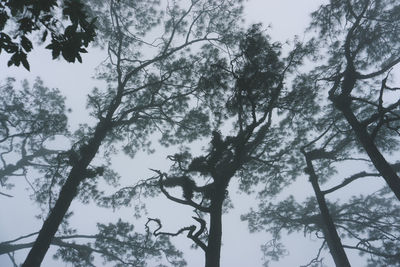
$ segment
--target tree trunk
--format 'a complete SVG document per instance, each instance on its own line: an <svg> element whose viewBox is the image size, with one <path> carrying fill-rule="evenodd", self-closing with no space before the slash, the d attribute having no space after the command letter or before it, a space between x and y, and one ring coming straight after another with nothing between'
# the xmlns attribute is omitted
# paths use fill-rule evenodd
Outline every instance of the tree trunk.
<svg viewBox="0 0 400 267"><path fill-rule="evenodd" d="M212 200L210 216L210 229L209 233L207 249L205 255L206 258L205 263L205 267L219 267L220 265L221 240L222 236L222 208L223 198L221 199L217 198Z"/></svg>
<svg viewBox="0 0 400 267"><path fill-rule="evenodd" d="M88 166L96 154L108 131L108 125L104 122L100 122L96 128L94 135L85 147L81 148L81 157L79 161L74 164L66 181L62 188L59 196L49 215L45 221L34 244L31 249L22 267L39 267L58 229L72 201L76 195L79 185L83 179L84 181Z"/></svg>
<svg viewBox="0 0 400 267"><path fill-rule="evenodd" d="M326 203L326 201L323 193L322 193L318 183L318 178L314 170L311 160L307 158L306 154L307 170L308 174L315 193L321 214L323 225L322 224L324 236L329 248L330 252L337 267L349 267L351 266L347 257L333 221Z"/></svg>
<svg viewBox="0 0 400 267"><path fill-rule="evenodd" d="M349 104L338 107L352 128L356 135L375 167L384 179L390 188L394 193L400 201L400 179L393 168L386 160L377 147L368 132L366 127L360 123L354 114Z"/></svg>
<svg viewBox="0 0 400 267"><path fill-rule="evenodd" d="M342 93L338 96L330 95L329 99L333 102L336 108L341 111L345 118L352 128L361 144L367 153L375 167L399 200L400 200L400 179L392 166L388 163L375 144L374 141L368 132L366 126L362 125L358 120L351 108L351 102L350 95L356 84L357 80L356 72L353 65L348 64L341 87L342 87Z"/></svg>

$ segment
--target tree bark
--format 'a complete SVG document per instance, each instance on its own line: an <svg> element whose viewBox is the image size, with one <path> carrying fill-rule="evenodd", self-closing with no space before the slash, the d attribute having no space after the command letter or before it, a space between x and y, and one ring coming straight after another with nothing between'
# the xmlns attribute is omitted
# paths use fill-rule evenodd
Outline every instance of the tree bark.
<svg viewBox="0 0 400 267"><path fill-rule="evenodd" d="M324 195L319 187L318 178L313 167L311 159L307 158L307 155L305 155L307 164L307 172L309 176L310 181L313 187L321 214L323 225L322 225L324 236L329 248L330 252L337 267L351 267L350 263L345 252L339 236L329 211Z"/></svg>
<svg viewBox="0 0 400 267"><path fill-rule="evenodd" d="M49 247L72 201L76 195L79 185L85 178L88 166L98 151L102 141L103 141L108 131L109 125L104 122L100 122L97 126L93 137L89 141L87 145L81 148L80 152L82 157L74 164L68 177L60 192L60 194L56 202L49 215L45 221L34 244L31 249L22 267L38 267L40 266Z"/></svg>

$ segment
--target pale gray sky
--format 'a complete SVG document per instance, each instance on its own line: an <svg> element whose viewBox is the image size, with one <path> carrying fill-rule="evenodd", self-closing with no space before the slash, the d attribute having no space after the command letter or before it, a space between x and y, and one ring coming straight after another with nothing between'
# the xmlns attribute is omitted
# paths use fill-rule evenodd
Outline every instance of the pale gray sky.
<svg viewBox="0 0 400 267"><path fill-rule="evenodd" d="M101 87L102 83L93 79L94 70L106 57L105 53L97 49L91 49L88 54L83 55L83 64L69 64L59 60L51 60L51 51L36 47L29 55L30 73L22 68L6 67L6 57L3 53L0 57L0 80L12 75L19 80L26 78L32 82L37 75L44 80L46 86L59 88L67 98L67 106L74 110L70 115L70 124L74 128L81 122L86 122L86 94L95 86ZM247 212L250 206L255 206L256 202L252 197L243 195L237 196L234 186L230 191L233 198L235 209L223 217L223 242L221 266L225 267L262 266L260 245L268 240L269 236L263 233L249 234L246 223L240 222L239 218L241 214ZM245 15L248 24L262 22L265 26L272 25L270 32L273 40L283 42L291 38L295 35L303 36L303 32L309 21L309 13L314 10L325 1L319 0L250 0L246 3ZM41 223L34 219L36 212L24 189L28 186L24 181L16 182L16 189L9 192L14 198L1 198L0 212L2 216L0 220L0 241L7 240L36 231L41 227ZM114 162L115 167L123 177L123 181L129 183L134 179L146 178L152 175L148 170L156 164L159 169L166 168L170 165L165 156L175 152L162 147L155 155L148 156L144 153L139 153L133 160L123 156L118 157ZM132 219L132 211L125 209L112 214L91 206L83 206L75 201L70 208L76 212L72 221L83 233L91 232L97 219L104 221L112 217L115 222L119 216ZM318 243L310 242L308 237L295 234L284 239L291 254L279 262L271 264L272 267L285 266L297 266L307 263L315 254ZM172 231L176 230L183 226L182 221L188 224L192 224L190 209L186 210L173 204L165 201L150 203L149 217L159 217L163 219L163 224ZM204 256L201 250L189 250L191 241L184 236L176 238L179 248L183 250L189 267L204 267ZM299 180L285 194L294 193L298 194L300 199L313 194L305 176L303 181ZM42 266L47 267L55 266L49 251ZM12 266L10 262L6 256L0 256L0 266L5 267ZM355 267L360 262L356 254L350 252L350 258L354 263ZM174 207L184 219L177 216L170 217L169 211ZM327 266L334 266L329 254L324 252ZM23 259L28 250L18 252L21 259ZM138 221L136 229L144 229Z"/></svg>

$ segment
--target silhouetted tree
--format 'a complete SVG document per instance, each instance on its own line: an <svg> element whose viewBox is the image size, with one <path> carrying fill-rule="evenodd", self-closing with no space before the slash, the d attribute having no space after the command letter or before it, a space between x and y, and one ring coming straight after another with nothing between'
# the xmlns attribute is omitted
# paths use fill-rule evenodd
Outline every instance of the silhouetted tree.
<svg viewBox="0 0 400 267"><path fill-rule="evenodd" d="M211 62L207 61L204 67L200 66L203 75L199 81L199 90L204 91L202 107L208 107L209 111L215 114L216 125L221 129L228 127L221 118L234 123L231 134L225 136L217 129L212 131L208 152L205 156L192 157L189 152L179 153L169 158L174 162L174 166L169 174L159 172L159 185L163 194L169 199L175 202L193 207L196 214L194 218L200 225L199 230L194 226L185 227L174 233L160 232L161 222L157 219L149 219L149 225L153 220L159 227L154 231L154 235L166 235L173 236L186 232L188 237L205 252L205 267L220 267L220 259L222 228L222 214L228 207L228 185L234 177L242 177L243 190L248 190L259 182L256 170L252 169L255 165L264 165L267 160L272 168L262 174L268 174L277 178L275 191L285 183L285 178L280 177L279 167L279 159L285 158L285 151L282 142L277 142L278 137L282 134L272 120L273 114L279 105L282 92L284 88L284 79L300 62L307 48L297 45L287 58L280 59L280 45L276 43L270 43L269 38L263 33L260 25L254 25L239 39L238 46L231 52L232 58L225 59L221 51L217 50ZM168 188L181 188L183 197L176 197L169 192ZM217 91L219 98L215 99L215 94L213 90ZM210 216L207 224L204 215ZM210 95L214 96L209 100Z"/></svg>
<svg viewBox="0 0 400 267"><path fill-rule="evenodd" d="M392 248L398 240L397 227L390 228L389 236L370 234L374 237L364 235L371 228L377 227L374 223L380 224L379 220L372 222L374 217L381 218L379 209L388 209L395 213L397 208L387 196L387 189L385 194L379 197L375 194L364 198L373 200L371 205L382 205L378 207L363 207L352 205L354 215L350 212L344 216L356 216L345 223L352 223L352 227L341 225L343 222L341 218L336 218L338 210L351 205L344 200L340 203L333 204L326 200L326 195L336 191L359 179L370 177L381 177L380 173L364 171L358 172L350 176L331 188L323 190L320 185L337 178L337 171L341 169L341 162L351 162L370 163L369 158L364 158L362 154L363 150L346 119L341 116L331 103L321 102L319 95L322 90L313 82L318 78L301 75L293 84L294 90L287 95L287 101L291 106L286 107L288 111L287 116L281 123L282 128L291 128L297 136L295 142L302 153L295 156L296 160L287 163L295 169L304 169L312 186L315 196L302 204L295 203L293 196L276 204L268 203L267 199L272 196L265 195L258 211L254 211L241 218L249 221L250 230L254 231L263 229L268 232L272 232L273 240L265 245L263 249L266 257L277 260L286 253L279 241L282 229L290 232L302 230L306 233L317 233L318 237L324 239L317 256L307 266L316 266L322 260L318 257L324 247L328 246L336 266L350 266L344 249L359 248L362 254L366 254L371 258L371 262L380 262L383 266L395 260L397 253L394 248L389 254L379 250L379 243L390 242L386 245ZM379 144L389 143L394 139L389 132L379 134ZM385 213L387 220L381 227L387 227L397 219L395 214L391 216ZM364 221L355 217L364 212L369 213ZM391 169L399 171L398 164L392 164ZM354 238L359 245L347 245L347 241L354 242ZM365 113L374 111L367 107L363 109ZM365 197L353 197L350 201L357 199ZM392 142L390 149L396 149ZM373 244L368 242L372 240L377 242ZM340 239L345 238L344 244ZM369 217L372 221L366 222ZM368 241L362 242L363 238ZM357 206L361 210L356 210ZM369 246L368 250L364 246Z"/></svg>
<svg viewBox="0 0 400 267"><path fill-rule="evenodd" d="M61 188L53 204L50 200L50 211L25 261L23 266L39 266L68 210L72 201L85 187L96 186L97 177L104 175L104 167L91 165L102 144L107 154L120 146L124 152L131 156L139 149L146 148L149 144L146 140L151 133L162 127L173 127L182 123L188 128L184 131L195 138L203 133L196 130L196 121L191 119L195 113L189 110L194 109L187 103L198 90L192 79L192 66L200 59L187 49L192 45L203 42L213 42L228 43L237 18L241 10L235 1L216 2L204 0L190 2L189 6L181 7L178 2L170 3L166 7L158 5L158 1L151 2L147 1L124 1L92 2L92 11L99 19L99 35L108 45L109 60L99 74L99 78L103 79L109 84L105 90L94 89L89 98L88 105L91 109L91 115L98 121L94 127L84 125L72 136L74 143L63 162L64 169L51 177L57 180L51 182ZM164 30L154 42L147 42L147 33L160 26ZM145 53L141 53L145 49L150 49Z"/></svg>
<svg viewBox="0 0 400 267"><path fill-rule="evenodd" d="M297 155L297 161L287 162L297 169L304 169L313 187L319 211L316 221L304 216L305 231L322 231L325 240L323 246L328 245L337 266L350 266L343 248L353 248L358 246L341 245L340 236L340 220L336 221L334 215L335 207L330 207L325 198L326 194L333 192L360 178L374 176L382 176L399 199L397 168L397 164L389 164L380 151L392 153L398 149L398 101L392 101L386 95L389 90L393 94L397 89L389 86L389 70L399 62L398 45L399 9L394 1L366 1L333 1L320 7L313 15L314 19L311 28L319 30L318 42L324 53L328 51L330 57L307 75L299 75L294 84L295 89L288 96L289 100L288 115L281 125L295 130L298 144L305 159L301 160L301 155ZM335 168L333 164L345 161L360 161L369 162L369 159L380 173L362 171L351 176L340 184L330 189L322 190L319 185L332 176L339 167ZM280 213L273 215L275 211L272 204L267 208L271 213L261 213L250 220L251 229L263 228L256 223L263 221L270 225L275 223L290 232L296 227L289 223L287 218L293 211L293 206L283 210L285 201L277 205ZM378 253L372 245L370 252L373 257L381 257L378 262L391 262L398 253ZM277 233L268 253L275 258L284 253L278 242L279 234ZM362 235L371 225L360 223L352 233L356 236ZM388 238L373 236L369 241L373 239L379 242L386 242ZM323 101L328 93L333 106ZM359 153L364 151L369 155L368 161ZM393 228L391 235L396 236L397 229ZM382 210L388 202L382 201ZM371 74L361 74L362 70ZM394 242L398 242L397 237L393 237ZM360 249L369 252L364 248L359 245ZM310 228L311 220L315 225ZM274 216L271 219L263 216ZM304 209L311 207L307 204ZM316 263L315 259L310 264ZM261 206L266 207L264 202Z"/></svg>
<svg viewBox="0 0 400 267"><path fill-rule="evenodd" d="M67 128L67 119L64 100L57 89L50 89L44 86L43 82L38 78L31 88L25 80L20 88L16 87L14 79L8 79L4 85L0 87L1 103L1 161L0 178L1 186L5 191L14 186L14 177L23 176L31 187L33 199L42 206L45 211L51 210L60 187L65 180L64 176L70 166L72 158L71 151L55 150L47 148L48 142L61 135L66 138L70 137ZM181 253L174 248L167 238L153 238L149 235L140 234L133 232L133 225L120 220L114 224L98 224L98 233L89 235L77 234L75 229L70 228L67 218L64 218L62 227L51 241L51 245L59 247L54 257L59 258L66 262L70 262L76 266L93 266L94 255L100 255L105 261L116 264L113 266L124 266L128 265L145 266L149 259L162 261L167 257L174 266L180 266L185 263L181 258ZM9 241L0 242L0 255L8 254L15 264L14 252L22 249L31 248L35 242L21 242L39 234L35 232ZM97 182L87 181L82 183L78 197L85 203L90 199L96 199L102 193L97 186ZM110 183L115 183L117 175L108 168L103 168L102 173L103 179ZM100 169L88 169L90 175ZM13 197L9 194L1 193L2 196ZM71 217L71 213L65 217Z"/></svg>
<svg viewBox="0 0 400 267"><path fill-rule="evenodd" d="M338 233L342 240L343 246L346 250L356 250L369 261L369 266L391 266L399 264L399 243L400 239L398 222L399 218L399 206L390 195L389 189L385 188L367 196L354 196L344 203L336 202L327 202L327 206ZM309 198L299 204L292 196L275 204L265 202L260 204L259 210L253 210L242 219L248 220L251 231L265 231L273 235L273 239L263 247L266 257L277 261L282 256L286 255L286 251L280 241L282 233L302 232L306 235L314 236L322 240L321 247L316 256L310 263L303 266L318 266L321 261L320 255L321 251L326 245L325 225L315 197Z"/></svg>
<svg viewBox="0 0 400 267"><path fill-rule="evenodd" d="M240 190L250 194L258 186L260 200L259 211L252 211L242 218L248 220L251 231L268 230L274 239L263 247L265 255L277 259L286 252L279 241L282 230L314 233L323 240L320 250L308 266L319 263L322 249L328 247L337 266L350 266L345 249L356 249L368 255L371 266L399 264L398 208L385 189L367 196L359 196L337 202L329 201L326 196L359 179L372 176L382 177L400 200L400 180L397 173L398 164L389 163L382 153L391 153L398 149L399 109L400 101L392 101L388 95L397 93L399 88L391 86L390 70L400 62L400 8L395 0L332 0L313 13L311 28L317 30L317 37L306 46L296 43L295 48L285 57L281 56L281 45L273 42L262 31L260 25L254 25L245 33L235 26L241 14L240 0L171 2L114 0L106 1L90 0L88 10L78 1L63 1L62 12L72 24L62 32L56 18L47 15L56 13L56 1L0 1L0 31L12 20L18 28L15 41L1 31L0 48L12 54L9 64L29 66L26 55L33 47L26 34L43 31L43 42L48 31L52 33L51 49L55 59L61 53L67 61L81 61L80 55L94 38L95 25L100 45L108 51L108 58L99 69L97 77L108 84L104 89L94 88L87 100L94 126L82 125L73 135L67 131L64 100L57 91L48 89L38 80L31 89L15 90L11 81L1 88L0 95L4 95L0 116L0 183L6 191L12 177L37 171L42 175L31 184L36 202L41 205L45 219L41 231L0 243L0 253L12 253L22 248L31 248L23 266L39 266L50 245L59 246L56 257L79 266L93 265L93 255L98 254L105 260L119 266L131 265L145 266L149 258L167 257L175 267L185 263L168 238L185 233L205 254L205 267L220 267L220 261L223 213L229 209L229 184L237 177ZM110 208L128 206L137 195L154 196L161 194L174 202L194 208L196 225L186 226L175 232L163 232L161 220L149 217L145 234L134 233L131 223L98 224L98 234L79 235L68 225L69 207L73 199L78 198L85 203L91 200L100 206ZM109 167L112 154L120 150L133 157L138 150L149 148L148 136L159 131L163 145L180 144L182 151L169 157L173 165L167 174L153 167L157 176L120 189L108 197L98 188L100 179L115 186L119 176ZM299 205L292 197L277 203L269 201L305 171L316 195ZM354 174L335 186L324 190L324 182L335 177L342 161L372 163L379 172L363 171ZM73 144L67 151L47 150L46 142L58 135L66 135ZM186 144L205 137L211 140L204 155L194 157ZM298 74L298 67L309 54L318 66L307 74ZM329 56L320 57L315 44ZM99 163L99 152L104 153L105 164ZM21 242L31 236L37 237L35 242ZM176 196L176 189L181 190L181 196Z"/></svg>
<svg viewBox="0 0 400 267"><path fill-rule="evenodd" d="M400 38L398 34L400 27L400 10L398 1L389 0L383 1L365 0L332 1L328 4L321 6L313 15L312 28L318 31L321 45L329 55L327 62L318 68L322 74L320 78L329 89L329 99L342 114L352 128L360 143L381 175L400 201L400 179L382 153L392 149L398 144L399 112L398 113L399 101L390 101L385 95L389 92L398 90L390 87L388 79L390 70L400 62ZM380 135L387 135L389 131L394 139L389 143L380 142ZM370 112L365 112L366 108Z"/></svg>

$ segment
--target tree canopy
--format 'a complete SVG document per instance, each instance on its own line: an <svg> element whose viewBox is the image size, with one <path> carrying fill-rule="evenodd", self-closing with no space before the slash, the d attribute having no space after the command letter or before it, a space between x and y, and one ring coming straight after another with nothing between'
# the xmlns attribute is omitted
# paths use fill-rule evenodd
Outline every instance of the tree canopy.
<svg viewBox="0 0 400 267"><path fill-rule="evenodd" d="M0 255L7 255L14 266L40 266L46 255L53 252L53 258L77 266L187 266L185 255L175 241L182 235L186 235L193 247L203 252L205 267L220 267L226 216L237 197L233 186L259 203L241 217L251 232L266 232L270 237L261 248L266 267L290 253L286 248L286 237L299 232L316 239L319 247L311 259L304 258L303 266L324 266L324 251L328 250L335 266L354 266L350 251L357 251L366 266L392 266L400 264L399 232L400 166L396 158L399 147L399 90L396 72L400 62L400 5L395 0L329 0L311 14L311 22L303 40L296 38L285 44L274 41L262 24L253 24L246 28L241 26L243 4L241 0L139 1L120 0L100 1L10 1L0 1L0 49L11 55L8 65L22 65L29 70L27 55L32 49L35 34L43 45L49 32L52 39L46 47L51 50L54 59L62 55L67 62L83 61L80 55L94 41L107 56L97 69L95 78L102 81L102 86L93 88L87 98L87 121L74 129L68 124L69 111L61 90L48 88L39 77L34 83L7 78L0 86L0 199L11 199L13 186L21 186L18 176L25 180L33 203L40 208L37 214L41 227L0 243ZM108 214L89 231L74 226L75 215L72 203L83 204ZM167 146L170 152L165 162L152 161L147 177L139 177L137 170L141 163L134 157L142 151L155 155ZM147 204L158 201L178 204L168 212L167 218L175 218L175 225L167 225L165 217L147 210ZM121 184L122 178L113 166L123 153L133 162L123 167L132 173L128 181ZM62 137L68 148L55 149L50 145ZM183 206L192 210L188 218L179 212ZM130 217L123 216L123 209L129 210ZM380 188L368 188L370 184L379 184ZM293 190L305 193L300 198ZM24 255L23 264L16 255Z"/></svg>

